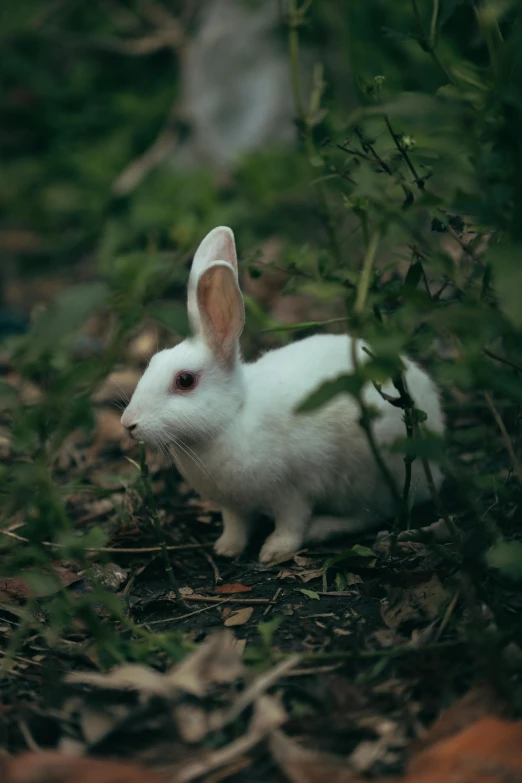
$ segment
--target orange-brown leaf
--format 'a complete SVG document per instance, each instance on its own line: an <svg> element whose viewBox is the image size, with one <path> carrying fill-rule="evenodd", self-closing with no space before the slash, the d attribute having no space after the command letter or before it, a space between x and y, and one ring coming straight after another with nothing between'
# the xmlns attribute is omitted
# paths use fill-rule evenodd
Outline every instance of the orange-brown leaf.
<svg viewBox="0 0 522 783"><path fill-rule="evenodd" d="M253 589L251 587L238 583L228 584L219 585L215 587L215 592L222 594L233 594L240 593L249 592Z"/></svg>

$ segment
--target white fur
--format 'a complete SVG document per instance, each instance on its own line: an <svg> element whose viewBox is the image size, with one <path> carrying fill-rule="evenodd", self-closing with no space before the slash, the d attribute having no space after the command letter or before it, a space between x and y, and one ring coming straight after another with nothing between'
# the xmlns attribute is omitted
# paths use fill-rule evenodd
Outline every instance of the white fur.
<svg viewBox="0 0 522 783"><path fill-rule="evenodd" d="M325 381L352 372L352 338L346 335L317 335L266 353L253 364L241 363L238 346L229 363L209 345L217 341L212 313L198 313L197 291L202 276L218 264L224 276L225 293L233 303L237 294L237 262L232 232L222 227L213 230L203 241L194 258L189 285L189 310L195 336L153 357L121 420L125 427L135 426L131 435L150 444L168 446L183 474L200 495L221 505L225 530L215 545L219 555L240 555L247 542L250 520L260 512L274 519L275 529L261 549L260 560L266 562L300 548L304 541L320 540L341 532L356 532L394 515L394 502L370 450L365 434L358 423L360 412L355 399L343 393L310 414L296 414L294 409ZM372 424L376 440L399 489L404 481L403 455L390 453L386 447L405 434L402 411L384 400L370 383L364 388L364 400L379 410L379 416ZM427 427L440 435L445 428L438 391L430 377L413 362L403 356L406 384L417 406L428 414ZM430 497L420 460L413 462L412 501L421 503ZM201 379L194 390L181 394L172 392L174 377L181 370L196 372ZM229 319L235 346L244 320L240 295ZM359 363L369 360L359 340L357 355ZM443 481L439 468L431 466L437 487ZM383 388L389 395L398 396L390 381Z"/></svg>

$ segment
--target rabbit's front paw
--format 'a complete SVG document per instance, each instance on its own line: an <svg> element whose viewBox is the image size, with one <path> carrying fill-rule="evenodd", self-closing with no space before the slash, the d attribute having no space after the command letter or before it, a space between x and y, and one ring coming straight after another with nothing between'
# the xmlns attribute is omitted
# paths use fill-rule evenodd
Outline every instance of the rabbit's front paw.
<svg viewBox="0 0 522 783"><path fill-rule="evenodd" d="M291 532L282 532L275 531L267 539L261 550L259 557L259 561L263 563L267 563L277 559L285 555L293 553L299 550L302 545L302 536Z"/></svg>
<svg viewBox="0 0 522 783"><path fill-rule="evenodd" d="M225 531L214 544L214 550L218 555L226 557L236 557L242 553L246 545L246 536L239 535L238 531L234 531L233 533Z"/></svg>

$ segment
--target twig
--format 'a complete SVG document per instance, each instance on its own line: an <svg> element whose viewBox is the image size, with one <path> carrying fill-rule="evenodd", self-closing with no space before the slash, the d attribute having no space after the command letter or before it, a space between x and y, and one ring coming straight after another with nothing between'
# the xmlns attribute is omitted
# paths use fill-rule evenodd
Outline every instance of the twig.
<svg viewBox="0 0 522 783"><path fill-rule="evenodd" d="M86 547L83 551L93 553L102 553L100 552L123 554L137 554L159 552L163 551L163 547L159 546L153 546L149 547ZM202 543L200 544L172 545L166 545L167 551L176 551L212 547L212 543ZM33 543L27 538L16 534L7 530L0 530L0 534L4 535L25 543ZM43 541L38 544L54 549L59 549L66 548L69 544L59 544L47 541Z"/></svg>
<svg viewBox="0 0 522 783"><path fill-rule="evenodd" d="M163 529L158 514L149 477L148 467L146 461L146 453L144 444L140 442L140 475L145 490L147 503L152 517L153 524L163 555L166 573L177 600L180 605L187 607L186 603L180 593L178 584L174 574L168 551Z"/></svg>
<svg viewBox="0 0 522 783"><path fill-rule="evenodd" d="M403 158L411 172L417 186L420 190L424 190L425 186L425 181L418 175L407 151L399 137L394 131L392 127L388 116L385 114L384 119L388 130L399 152Z"/></svg>
<svg viewBox="0 0 522 783"><path fill-rule="evenodd" d="M348 319L348 315L343 317L334 318L321 321L302 322L295 324L282 324L275 327L271 327L260 330L261 333L265 333L296 330L301 329L305 329L316 328L338 323L346 323Z"/></svg>
<svg viewBox="0 0 522 783"><path fill-rule="evenodd" d="M429 462L425 456L421 456L420 458L426 478L428 487L432 501L437 511L445 522L447 528L450 533L455 544L459 547L460 539L458 531L453 521L449 516L441 500L434 481L433 476ZM415 416L413 420L414 436L420 439L422 437L421 428Z"/></svg>
<svg viewBox="0 0 522 783"><path fill-rule="evenodd" d="M457 604L458 600L460 596L460 592L461 591L457 590L446 610L446 611L439 627L435 635L434 641L438 642L444 631Z"/></svg>
<svg viewBox="0 0 522 783"><path fill-rule="evenodd" d="M263 613L263 617L267 615L271 610L277 601L278 598L281 593L283 588L279 587L275 592L267 607L266 608Z"/></svg>
<svg viewBox="0 0 522 783"><path fill-rule="evenodd" d="M415 405L408 391L404 377L400 374L393 382L395 387L399 393L399 404L404 412L404 417L407 439L412 440L414 436L414 429ZM394 527L398 528L403 527L405 530L408 526L409 516L409 494L411 486L412 474L412 467L415 457L409 454L404 454L405 474L402 493L402 504L398 511Z"/></svg>
<svg viewBox="0 0 522 783"><path fill-rule="evenodd" d="M132 192L143 180L150 172L163 162L173 149L178 141L178 133L171 127L167 127L162 130L148 150L143 154L130 163L125 168L113 183L112 190L115 195L124 196Z"/></svg>
<svg viewBox="0 0 522 783"><path fill-rule="evenodd" d="M485 390L484 396L497 425L501 433L503 441L509 456L512 462L513 468L520 482L522 483L522 468L515 453L511 439L507 431L501 416L490 394Z"/></svg>
<svg viewBox="0 0 522 783"><path fill-rule="evenodd" d="M298 27L303 23L304 15L310 4L306 2L298 9L296 0L289 0L288 25L288 46L291 84L297 114L303 129L306 150L309 161L316 156L316 151L313 138L311 121L312 105L320 102L321 85L313 92L311 101L310 114L305 108L300 81L299 38ZM314 186L318 202L320 215L328 235L331 250L340 265L342 258L336 234L334 222L330 212L325 189L321 181L316 181ZM318 106L314 107L317 113Z"/></svg>
<svg viewBox="0 0 522 783"><path fill-rule="evenodd" d="M368 408L364 402L360 391L357 398L361 412L360 424L365 433L374 458L395 502L399 505L401 501L401 497L398 491L393 478L382 456L379 448L376 442L371 425L371 418ZM354 373L357 374L358 370L358 363L356 349L356 339L352 339L351 352Z"/></svg>
<svg viewBox="0 0 522 783"><path fill-rule="evenodd" d="M215 562L210 554L203 549L202 554L210 565L213 571L215 584L220 583L218 582L224 581L220 574L219 570Z"/></svg>
<svg viewBox="0 0 522 783"><path fill-rule="evenodd" d="M237 598L231 597L226 600L236 603L257 604L270 604L272 599L262 598ZM206 601L210 603L220 603L223 599L214 596L192 595L183 596L187 602L195 601L197 602Z"/></svg>
<svg viewBox="0 0 522 783"><path fill-rule="evenodd" d="M493 359L507 365L520 372L522 372L522 366L504 357L502 357L485 348L482 349L484 354Z"/></svg>
<svg viewBox="0 0 522 783"><path fill-rule="evenodd" d="M389 166L379 155L372 144L368 143L364 138L360 130L357 127L354 131L364 151L367 152L369 151L373 156L375 160L388 175L393 176L393 173Z"/></svg>
<svg viewBox="0 0 522 783"><path fill-rule="evenodd" d="M209 611L213 609L222 604L230 602L233 599L227 598L222 600L218 603L214 603L210 606L207 606L193 611L186 614L175 617L163 618L165 619L150 621L142 624L138 624L142 627L146 627L163 623L179 621L204 612Z"/></svg>

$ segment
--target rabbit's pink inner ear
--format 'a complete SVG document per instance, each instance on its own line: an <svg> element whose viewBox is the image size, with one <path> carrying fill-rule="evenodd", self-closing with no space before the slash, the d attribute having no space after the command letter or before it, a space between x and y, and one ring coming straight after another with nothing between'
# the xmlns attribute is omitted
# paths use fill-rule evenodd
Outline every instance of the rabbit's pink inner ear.
<svg viewBox="0 0 522 783"><path fill-rule="evenodd" d="M244 308L242 296L238 286L234 269L228 264L219 262L212 265L201 274L198 283L198 306L203 329L203 335L211 350L227 365L232 365L236 355L238 340L244 326Z"/></svg>

